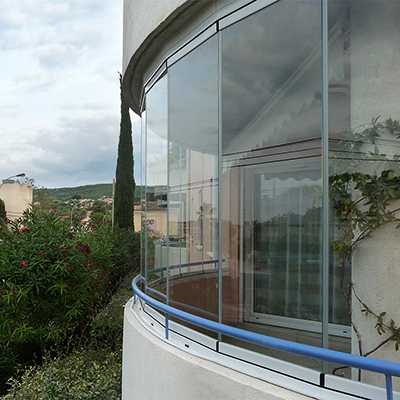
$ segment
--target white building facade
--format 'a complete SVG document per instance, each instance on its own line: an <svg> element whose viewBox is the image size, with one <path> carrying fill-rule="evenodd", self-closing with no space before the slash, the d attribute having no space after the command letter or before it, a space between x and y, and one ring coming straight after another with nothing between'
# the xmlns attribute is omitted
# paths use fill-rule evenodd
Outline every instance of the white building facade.
<svg viewBox="0 0 400 400"><path fill-rule="evenodd" d="M33 203L33 189L32 185L28 184L19 183L18 181L6 181L0 184L0 198L4 201L6 210L7 218L13 220L19 218L23 215L24 211L28 209Z"/></svg>
<svg viewBox="0 0 400 400"><path fill-rule="evenodd" d="M400 398L398 394L385 394L390 385L400 389L395 370L400 369L400 250L399 210L400 198L400 2L396 0L214 0L124 1L124 93L132 108L142 119L141 159L136 161L145 190L142 200L142 279L135 298L126 305L124 335L123 398L168 399L369 399ZM329 350L377 361L378 368L357 368L357 357L347 363ZM303 346L321 351L321 358L301 351ZM288 347L273 341L266 343L259 336L284 340ZM154 224L155 211L166 218L163 224ZM180 318L180 310L194 319ZM214 330L204 320L218 323Z"/></svg>

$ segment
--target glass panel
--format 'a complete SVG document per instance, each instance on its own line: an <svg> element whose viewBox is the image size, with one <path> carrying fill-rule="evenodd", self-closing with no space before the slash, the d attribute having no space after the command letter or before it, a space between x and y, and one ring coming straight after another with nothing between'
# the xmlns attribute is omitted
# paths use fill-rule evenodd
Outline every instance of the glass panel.
<svg viewBox="0 0 400 400"><path fill-rule="evenodd" d="M400 262L398 218L397 210L400 203L400 101L400 62L400 2L396 0L334 0L329 2L329 16L331 28L329 32L329 92L330 196L332 209L331 244L331 321L338 324L352 325L348 341L353 353L400 361L400 352L396 350L395 328L400 324L399 294L398 285L400 274ZM355 379L374 384L384 384L384 377L374 374L341 368L334 373L351 375Z"/></svg>
<svg viewBox="0 0 400 400"><path fill-rule="evenodd" d="M321 165L321 13L319 0L282 0L224 30L222 34L222 195L222 240L223 276L223 322L232 324L272 335L315 345L321 344L321 208L322 204ZM306 364L319 369L319 361ZM289 357L295 363L299 358Z"/></svg>
<svg viewBox="0 0 400 400"><path fill-rule="evenodd" d="M169 235L170 279L170 304L210 318L215 318L217 314L217 285L218 229L218 64L218 40L214 36L171 67L168 74L169 84Z"/></svg>
<svg viewBox="0 0 400 400"><path fill-rule="evenodd" d="M245 223L253 224L252 240L245 240L245 253L250 255L245 269L253 272L253 291L254 302L252 312L259 318L263 318L265 314L271 316L294 318L312 321L320 321L320 191L320 159L307 159L303 160L284 161L267 166L246 168L245 190L244 204L254 204L253 209L245 207ZM296 321L289 322L294 325Z"/></svg>
<svg viewBox="0 0 400 400"><path fill-rule="evenodd" d="M222 108L223 130L222 140L224 154L236 153L299 141L320 139L320 21L320 0L282 0L281 1L239 22L223 31L223 101Z"/></svg>
<svg viewBox="0 0 400 400"><path fill-rule="evenodd" d="M151 289L155 289L165 295L166 293L166 267L168 266L167 223L167 192L168 176L167 172L168 158L168 143L167 139L168 125L167 94L168 83L165 75L153 87L146 97L146 214L145 218L146 240L146 261L148 285ZM158 298L165 299L161 294Z"/></svg>

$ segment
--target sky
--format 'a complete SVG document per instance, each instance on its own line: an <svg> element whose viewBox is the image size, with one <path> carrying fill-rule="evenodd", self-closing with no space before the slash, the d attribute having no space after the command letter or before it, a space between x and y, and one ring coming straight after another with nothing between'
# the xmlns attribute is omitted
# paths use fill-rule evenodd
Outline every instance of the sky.
<svg viewBox="0 0 400 400"><path fill-rule="evenodd" d="M34 180L37 186L58 187L110 182L114 176L119 132L120 110L118 73L121 69L122 57L122 0L0 0L0 180L23 171ZM132 113L134 146L138 151L140 119Z"/></svg>

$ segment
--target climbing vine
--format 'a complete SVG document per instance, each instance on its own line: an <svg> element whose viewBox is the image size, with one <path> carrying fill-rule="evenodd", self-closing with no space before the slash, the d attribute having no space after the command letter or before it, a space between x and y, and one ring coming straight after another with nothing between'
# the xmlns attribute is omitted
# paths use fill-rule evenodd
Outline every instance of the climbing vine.
<svg viewBox="0 0 400 400"><path fill-rule="evenodd" d="M380 336L385 335L385 339L372 349L364 351L362 344L362 334L352 321L352 326L358 341L359 354L366 357L370 355L389 342L394 342L396 352L400 347L400 325L390 318L385 311L379 313L366 304L356 291L353 282L345 283L346 269L350 268L352 254L362 241L368 238L379 228L387 224L395 224L396 228L400 228L400 219L397 215L400 209L393 207L394 202L400 199L400 172L396 164L400 159L400 155L393 152L393 139L400 139L400 122L390 118L384 121L379 116L371 120L370 124L361 127L350 135L351 139L344 140L339 144L340 152L363 156L348 158L345 162L344 172L333 173L330 179L330 186L331 204L335 214L337 225L339 226L338 239L332 242L333 250L339 257L342 274L342 286L345 293L349 315L351 313L351 298L356 299L361 307L361 311L365 316L374 318L376 331ZM393 154L389 156L381 150L380 143L386 141L392 145L391 149ZM376 171L371 166L371 160L380 162L379 166ZM366 153L365 146L370 150ZM365 167L359 167L365 163Z"/></svg>

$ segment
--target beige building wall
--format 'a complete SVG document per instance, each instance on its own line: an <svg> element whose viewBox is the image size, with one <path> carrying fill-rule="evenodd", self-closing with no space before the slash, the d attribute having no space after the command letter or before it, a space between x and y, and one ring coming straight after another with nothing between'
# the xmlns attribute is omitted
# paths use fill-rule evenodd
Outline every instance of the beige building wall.
<svg viewBox="0 0 400 400"><path fill-rule="evenodd" d="M11 220L21 217L24 211L32 204L33 200L33 186L25 184L21 184L17 182L13 182L11 183L4 183L0 184L0 199L4 200L7 216Z"/></svg>
<svg viewBox="0 0 400 400"><path fill-rule="evenodd" d="M167 211L168 210L164 209L154 210L147 210L147 219L152 221L152 228L155 232L159 233L167 232ZM142 214L139 209L135 209L134 216L134 223L136 232L140 232L142 227L141 225L142 223Z"/></svg>

